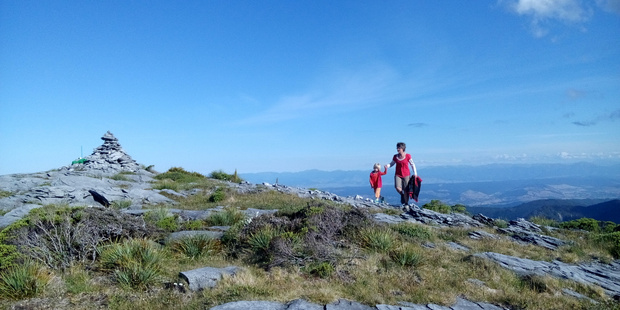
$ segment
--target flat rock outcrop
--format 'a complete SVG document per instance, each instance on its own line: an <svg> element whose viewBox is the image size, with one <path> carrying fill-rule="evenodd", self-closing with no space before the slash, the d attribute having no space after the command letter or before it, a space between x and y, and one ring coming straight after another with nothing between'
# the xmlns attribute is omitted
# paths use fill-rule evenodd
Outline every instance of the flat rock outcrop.
<svg viewBox="0 0 620 310"><path fill-rule="evenodd" d="M508 228L498 228L498 231L504 234L511 236L516 242L524 244L531 244L543 247L551 250L555 250L560 246L565 245L566 241L554 237L548 236L543 234L543 230L540 225L530 222L521 218L515 221L510 221Z"/></svg>
<svg viewBox="0 0 620 310"><path fill-rule="evenodd" d="M540 275L538 276L550 275L559 278L571 280L588 285L595 285L599 286L610 296L616 299L620 298L620 261L617 260L609 264L605 264L596 262L573 265L558 261L547 262L543 261L537 261L491 252L476 253L475 256L491 260L503 267L509 269L522 276L533 275Z"/></svg>

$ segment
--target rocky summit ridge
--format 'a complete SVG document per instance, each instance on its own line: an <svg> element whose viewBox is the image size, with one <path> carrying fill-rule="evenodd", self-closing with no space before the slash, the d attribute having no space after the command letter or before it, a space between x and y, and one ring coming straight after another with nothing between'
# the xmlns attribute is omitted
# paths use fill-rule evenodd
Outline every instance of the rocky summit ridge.
<svg viewBox="0 0 620 310"><path fill-rule="evenodd" d="M0 216L0 229L5 227L25 216L30 210L50 204L64 204L76 206L102 207L92 193L96 192L112 203L125 202L121 212L135 216L141 216L147 211L146 206L163 203L173 206L176 202L166 196L189 196L197 192L178 192L170 190L151 189L155 174L145 169L123 151L116 137L109 131L101 138L105 142L82 162L50 171L31 174L17 174L0 176L0 190L11 195L0 199L0 209L4 215ZM564 245L565 241L544 234L550 229L522 219L511 221L505 229L494 226L494 220L483 215L444 214L417 207L397 215L392 212L378 212L373 215L374 221L391 224L405 222L417 223L440 227L466 227L471 229L469 238L483 242L502 238L506 238L520 244L529 244L552 250ZM544 262L520 258L491 252L475 253L465 245L449 242L444 245L428 243L426 247L446 246L496 263L521 275L546 275L601 287L609 297L620 300L620 261L616 260L608 264L597 262L574 265L557 261ZM403 302L399 305L381 305L369 306L342 299L326 305L311 304L303 300L296 300L285 303L262 301L238 301L217 306L213 309L376 309L504 309L500 306L458 298L456 304L447 307L431 304L425 305ZM227 186L240 193L250 193L260 191L276 191L318 200L327 200L350 205L355 208L372 208L395 209L388 204L376 204L361 197L341 197L328 192L275 184L253 184L246 182L240 184L228 182ZM233 276L239 269L234 266L215 268L207 266L198 269L179 272L189 290L200 290L215 286L223 275ZM171 208L169 211L186 220L203 219L213 212L220 212L225 208L220 206L210 210L184 210ZM216 238L221 237L222 232L206 231L183 231L170 234L170 239L203 233ZM248 209L242 211L250 218L274 212L263 210ZM565 290L563 294L577 298L589 298L573 291ZM495 228L495 233L484 232L483 227ZM470 279L486 290L485 284L478 280ZM113 178L121 172L124 178Z"/></svg>

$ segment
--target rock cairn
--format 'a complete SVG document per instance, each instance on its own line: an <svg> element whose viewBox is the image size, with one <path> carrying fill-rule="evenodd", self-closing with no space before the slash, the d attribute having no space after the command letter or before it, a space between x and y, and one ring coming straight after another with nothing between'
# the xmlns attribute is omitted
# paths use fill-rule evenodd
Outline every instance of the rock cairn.
<svg viewBox="0 0 620 310"><path fill-rule="evenodd" d="M117 173L121 171L126 171L135 172L140 169L140 165L123 150L116 137L108 130L101 139L104 141L103 145L97 147L91 155L85 158L87 160L83 163L75 164L71 167L91 170L100 170L107 173Z"/></svg>

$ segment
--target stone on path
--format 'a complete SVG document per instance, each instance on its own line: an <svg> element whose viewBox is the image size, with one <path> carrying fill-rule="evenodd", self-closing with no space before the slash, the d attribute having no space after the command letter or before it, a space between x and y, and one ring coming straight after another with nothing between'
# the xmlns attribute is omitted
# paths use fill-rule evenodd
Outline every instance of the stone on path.
<svg viewBox="0 0 620 310"><path fill-rule="evenodd" d="M221 280L224 275L234 275L242 269L240 267L232 266L222 268L206 267L183 272L180 273L180 275L189 285L190 290L194 291L198 291L203 289L215 287L220 279Z"/></svg>

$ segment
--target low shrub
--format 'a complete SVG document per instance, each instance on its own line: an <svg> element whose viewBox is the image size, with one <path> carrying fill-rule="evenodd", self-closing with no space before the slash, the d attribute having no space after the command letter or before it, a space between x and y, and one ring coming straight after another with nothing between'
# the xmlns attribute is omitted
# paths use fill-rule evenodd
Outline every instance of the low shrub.
<svg viewBox="0 0 620 310"><path fill-rule="evenodd" d="M432 238L432 234L430 230L425 226L407 222L403 222L390 227L394 230L400 234L406 237L418 240L429 240Z"/></svg>
<svg viewBox="0 0 620 310"><path fill-rule="evenodd" d="M130 200L118 200L120 201L115 201L111 202L110 207L116 209L120 210L121 209L125 209L129 208L132 204L132 201Z"/></svg>
<svg viewBox="0 0 620 310"><path fill-rule="evenodd" d="M599 243L616 259L620 258L620 232L615 232L611 233L601 234L594 237L595 241Z"/></svg>
<svg viewBox="0 0 620 310"><path fill-rule="evenodd" d="M144 215L144 219L158 228L164 231L171 232L177 231L179 228L178 216L170 213L169 209L165 208L158 208L147 211Z"/></svg>
<svg viewBox="0 0 620 310"><path fill-rule="evenodd" d="M163 271L163 264L165 256L159 244L147 239L130 239L120 243L116 243L101 247L98 250L100 254L99 261L102 270L109 271L113 273L114 280L123 287L135 289L147 289L158 283L162 277Z"/></svg>
<svg viewBox="0 0 620 310"><path fill-rule="evenodd" d="M493 224L499 228L508 228L508 221L501 219L495 219L493 223Z"/></svg>
<svg viewBox="0 0 620 310"><path fill-rule="evenodd" d="M579 229L588 231L596 233L601 231L600 230L599 221L596 220L591 218L582 218L578 219L561 223L560 226L561 228L570 229Z"/></svg>
<svg viewBox="0 0 620 310"><path fill-rule="evenodd" d="M234 183L240 183L244 181L243 179L238 176L237 171L236 169L233 175L229 174L228 174L221 170L216 170L218 171L213 171L209 176L214 179L233 182Z"/></svg>
<svg viewBox="0 0 620 310"><path fill-rule="evenodd" d="M183 230L200 230L204 228L205 226L205 222L201 220L189 220L187 221L182 223L182 225L181 225Z"/></svg>
<svg viewBox="0 0 620 310"><path fill-rule="evenodd" d="M84 270L73 266L70 270L63 275L64 284L67 291L72 294L77 294L96 291L96 289L90 282L90 277L88 273Z"/></svg>
<svg viewBox="0 0 620 310"><path fill-rule="evenodd" d="M393 231L385 227L377 226L375 227L368 227L364 228L359 231L359 237L361 241L362 246L368 249L375 250L382 253L387 253L395 247L397 242L397 238L393 232Z"/></svg>
<svg viewBox="0 0 620 310"><path fill-rule="evenodd" d="M415 267L419 266L422 262L422 256L421 252L414 248L409 246L404 246L396 249L390 252L390 258L396 263L401 266L406 267Z"/></svg>
<svg viewBox="0 0 620 310"><path fill-rule="evenodd" d="M529 218L529 221L539 225L544 226L559 227L560 223L556 220L547 218L543 216L534 216Z"/></svg>
<svg viewBox="0 0 620 310"><path fill-rule="evenodd" d="M226 195L225 191L221 188L217 188L211 195L209 198L209 202L217 203L218 202L224 201L226 197Z"/></svg>
<svg viewBox="0 0 620 310"><path fill-rule="evenodd" d="M35 297L41 293L50 281L51 275L42 267L30 261L28 261L5 270L0 273L0 296L10 299L16 300Z"/></svg>
<svg viewBox="0 0 620 310"><path fill-rule="evenodd" d="M179 240L175 241L170 245L172 249L176 252L181 253L190 258L193 259L210 255L219 252L220 248L219 241L213 238L206 235L195 235L197 236L186 237Z"/></svg>
<svg viewBox="0 0 620 310"><path fill-rule="evenodd" d="M269 226L265 226L261 228L261 229L254 233L251 233L247 241L251 248L256 252L263 253L267 253L270 247L271 241L278 233L273 227Z"/></svg>
<svg viewBox="0 0 620 310"><path fill-rule="evenodd" d="M0 190L0 198L2 198L9 197L13 195L13 193L8 191Z"/></svg>
<svg viewBox="0 0 620 310"><path fill-rule="evenodd" d="M328 261L334 263L338 261L341 249L346 244L350 244L349 240L357 240L357 230L371 225L370 215L365 210L357 209L344 210L321 202L307 202L307 206L298 211L263 215L254 218L250 221L238 223L232 226L231 230L227 231L222 240L230 254L260 264L264 267L268 268L284 266L306 266L311 263Z"/></svg>
<svg viewBox="0 0 620 310"><path fill-rule="evenodd" d="M314 262L309 264L303 268L301 270L310 275L316 276L320 278L328 278L333 274L335 270L335 265L331 262L326 261L322 262Z"/></svg>
<svg viewBox="0 0 620 310"><path fill-rule="evenodd" d="M458 213L469 214L466 209L466 205L458 204L451 206L444 203L439 200L430 200L432 201L422 206L426 209L433 210L433 211L445 214L453 213Z"/></svg>
<svg viewBox="0 0 620 310"><path fill-rule="evenodd" d="M117 210L106 208L90 208L59 206L47 206L33 210L16 225L12 225L4 231L4 243L8 246L15 246L18 253L25 257L29 257L43 263L51 268L65 269L75 262L93 262L97 256L97 248L102 242L121 240L125 238L147 236L145 235L158 236L160 231L147 223L141 218L121 213Z"/></svg>
<svg viewBox="0 0 620 310"><path fill-rule="evenodd" d="M179 167L171 167L167 172L156 175L154 179L160 180L164 180L168 179L180 183L188 183L197 182L202 180L206 177L200 173L194 172L189 172Z"/></svg>
<svg viewBox="0 0 620 310"><path fill-rule="evenodd" d="M175 191L178 191L180 187L179 183L173 180L167 179L162 179L153 184L152 188L154 189L161 190L167 189Z"/></svg>
<svg viewBox="0 0 620 310"><path fill-rule="evenodd" d="M126 181L128 182L133 181L125 175L127 174L125 173L119 173L117 174L112 176L111 178L112 180L121 181Z"/></svg>
<svg viewBox="0 0 620 310"><path fill-rule="evenodd" d="M231 226L237 223L242 221L246 218L245 214L236 208L227 207L223 210L218 212L214 212L205 220L208 225L213 226Z"/></svg>

